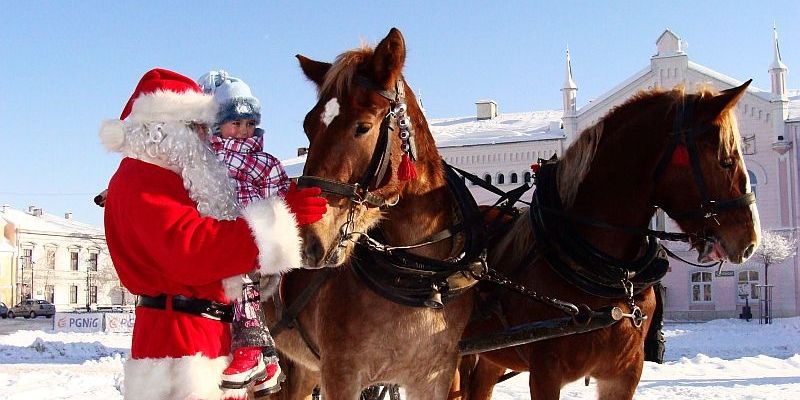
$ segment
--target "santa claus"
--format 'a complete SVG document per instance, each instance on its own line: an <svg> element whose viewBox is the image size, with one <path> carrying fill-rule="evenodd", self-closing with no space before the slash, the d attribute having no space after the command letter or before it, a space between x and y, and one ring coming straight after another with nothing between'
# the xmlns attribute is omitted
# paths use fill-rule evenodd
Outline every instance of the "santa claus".
<svg viewBox="0 0 800 400"><path fill-rule="evenodd" d="M234 190L226 171L206 146L207 126L214 121L217 109L212 97L203 93L192 79L168 70L154 68L143 76L118 119L104 122L99 135L105 147L124 156L109 184L105 205L105 230L109 251L122 284L139 297L130 358L125 363L124 399L133 400L175 399L212 400L244 397L243 389L232 391L219 389L221 373L226 366L230 350L229 306L221 280L249 272L257 265L263 274L273 274L301 266L301 243L297 229L297 223L312 223L321 218L327 208L317 188L290 191L283 200L277 197L251 203L242 210L237 206Z"/></svg>

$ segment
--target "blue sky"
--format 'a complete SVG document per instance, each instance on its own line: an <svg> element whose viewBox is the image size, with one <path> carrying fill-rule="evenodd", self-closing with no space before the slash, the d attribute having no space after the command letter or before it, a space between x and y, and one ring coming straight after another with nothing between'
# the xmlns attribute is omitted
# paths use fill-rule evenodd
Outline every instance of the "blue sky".
<svg viewBox="0 0 800 400"><path fill-rule="evenodd" d="M474 115L474 100L489 98L498 102L501 113L561 108L565 48L570 48L580 107L648 65L657 38L667 27L688 43L689 59L742 81L753 77L755 86L769 90L770 82L767 70L772 60L772 25L777 23L783 59L789 68L788 88L800 88L800 2L794 0L765 2L763 6L753 1L683 1L661 2L619 1L597 2L575 1L544 2L532 1L473 2L463 1L332 2L328 1L212 2L203 1L75 2L16 2L4 4L0 31L0 202L20 209L35 204L56 215L71 210L77 220L101 226L103 211L92 204L91 197L104 187L119 162L119 155L106 153L98 142L97 133L101 120L117 117L142 73L154 67L165 67L195 78L212 69L222 68L247 81L263 105L262 127L267 131L267 149L280 158L294 157L296 148L307 144L301 128L304 116L314 103L315 89L303 76L293 56L298 53L326 62L363 40L374 45L394 26L403 31L408 49L405 74L411 86L421 95L429 118Z"/></svg>

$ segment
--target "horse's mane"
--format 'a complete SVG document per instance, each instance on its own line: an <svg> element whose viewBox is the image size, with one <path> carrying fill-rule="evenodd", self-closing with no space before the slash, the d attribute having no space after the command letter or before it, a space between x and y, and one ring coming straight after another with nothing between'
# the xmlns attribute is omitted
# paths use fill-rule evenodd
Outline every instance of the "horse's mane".
<svg viewBox="0 0 800 400"><path fill-rule="evenodd" d="M333 97L341 97L350 86L353 78L356 75L358 67L374 54L374 49L365 43L362 43L358 48L347 51L338 56L327 73L324 81L320 88L320 95L330 94Z"/></svg>
<svg viewBox="0 0 800 400"><path fill-rule="evenodd" d="M700 86L696 93L687 95L682 84L670 90L666 90L658 88L640 91L623 103L613 108L595 124L583 130L575 141L565 152L558 169L559 192L564 208L568 209L573 203L579 187L588 173L604 131L605 122L620 115L635 112L635 108L639 108L651 101L667 100L671 102L666 112L672 111L677 105L679 101L692 100L696 99L701 101L717 94L710 86ZM727 157L733 154L739 146L739 136L735 118L732 109L722 113L714 123L720 126L720 142L719 153L720 157Z"/></svg>

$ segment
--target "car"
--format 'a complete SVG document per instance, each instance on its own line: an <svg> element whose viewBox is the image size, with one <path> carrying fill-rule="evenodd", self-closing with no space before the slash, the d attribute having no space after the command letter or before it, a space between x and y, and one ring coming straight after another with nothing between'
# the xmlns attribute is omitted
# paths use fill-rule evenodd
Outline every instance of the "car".
<svg viewBox="0 0 800 400"><path fill-rule="evenodd" d="M14 318L18 316L22 316L25 318L35 318L39 316L44 316L50 319L55 313L55 306L50 302L43 300L26 299L11 308L8 312L8 318Z"/></svg>
<svg viewBox="0 0 800 400"><path fill-rule="evenodd" d="M8 312L9 310L6 304L2 302L0 302L0 318L5 319L8 317Z"/></svg>

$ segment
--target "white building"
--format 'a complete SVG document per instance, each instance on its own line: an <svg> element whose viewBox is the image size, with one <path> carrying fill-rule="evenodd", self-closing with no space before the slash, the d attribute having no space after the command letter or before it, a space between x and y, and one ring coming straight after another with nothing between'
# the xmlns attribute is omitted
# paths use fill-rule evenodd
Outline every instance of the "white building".
<svg viewBox="0 0 800 400"><path fill-rule="evenodd" d="M44 299L55 304L58 312L89 307L94 308L133 303L133 296L122 288L109 255L103 230L74 220L71 213L65 213L63 217L45 213L42 209L31 206L26 212L3 204L0 214L0 227L4 233L2 241L10 257L0 258L0 271L8 272L0 275L0 290L1 301L14 305L24 298Z"/></svg>

